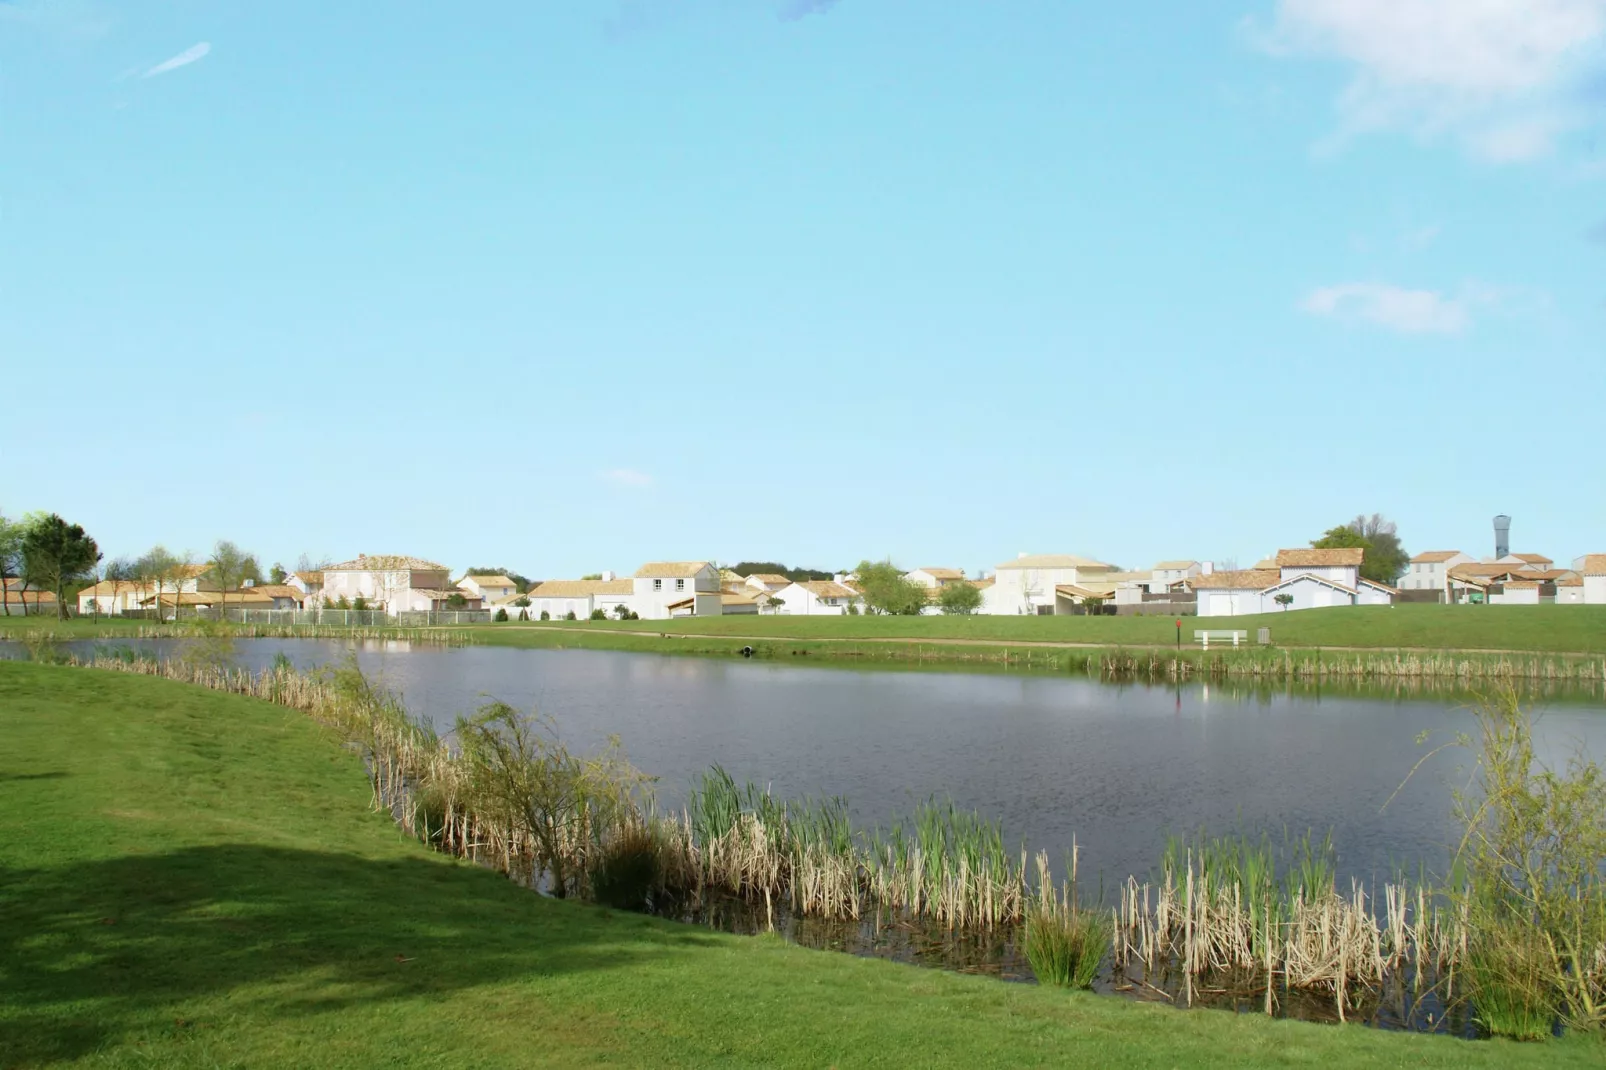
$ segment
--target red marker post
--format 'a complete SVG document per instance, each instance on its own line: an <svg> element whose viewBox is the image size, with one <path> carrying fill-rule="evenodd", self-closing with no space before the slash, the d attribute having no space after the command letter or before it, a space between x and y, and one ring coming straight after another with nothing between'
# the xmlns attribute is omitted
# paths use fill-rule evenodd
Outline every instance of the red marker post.
<svg viewBox="0 0 1606 1070"><path fill-rule="evenodd" d="M1182 623L1179 617L1175 622L1176 628L1176 648L1179 654L1180 652L1180 638Z"/></svg>

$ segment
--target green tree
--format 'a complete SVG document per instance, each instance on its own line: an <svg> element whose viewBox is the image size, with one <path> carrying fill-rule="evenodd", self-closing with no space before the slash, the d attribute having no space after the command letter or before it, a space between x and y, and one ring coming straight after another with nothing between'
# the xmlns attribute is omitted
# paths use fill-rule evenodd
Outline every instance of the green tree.
<svg viewBox="0 0 1606 1070"><path fill-rule="evenodd" d="M57 611L60 619L68 619L66 589L68 585L90 575L102 556L95 542L80 525L69 523L55 513L33 519L26 528L21 541L24 577L39 588L53 591L57 598Z"/></svg>
<svg viewBox="0 0 1606 1070"><path fill-rule="evenodd" d="M445 604L452 609L457 610L461 609L467 605L467 598L462 592L453 591L447 598Z"/></svg>
<svg viewBox="0 0 1606 1070"><path fill-rule="evenodd" d="M925 587L906 578L901 571L889 561L876 562L862 561L856 569L857 583L867 607L875 612L890 615L918 615L927 603Z"/></svg>
<svg viewBox="0 0 1606 1070"><path fill-rule="evenodd" d="M287 570L283 567L282 563L277 562L270 568L269 581L272 585L283 585L288 578L289 574Z"/></svg>
<svg viewBox="0 0 1606 1070"><path fill-rule="evenodd" d="M135 582L141 592L155 594L157 598L155 604L158 616L161 616L160 594L167 579L178 567L178 558L159 543L134 560L133 567Z"/></svg>
<svg viewBox="0 0 1606 1070"><path fill-rule="evenodd" d="M1288 593L1282 593L1274 596L1274 601L1281 606L1282 606L1285 612L1290 607L1294 600L1294 596Z"/></svg>
<svg viewBox="0 0 1606 1070"><path fill-rule="evenodd" d="M244 551L231 541L224 539L217 542L207 566L206 576L216 585L221 594L221 606L218 618L222 619L230 590L238 590L245 580L254 579L260 574L254 555Z"/></svg>
<svg viewBox="0 0 1606 1070"><path fill-rule="evenodd" d="M1398 538L1393 524L1377 513L1370 517L1358 517L1352 522L1329 529L1310 545L1320 549L1358 548L1364 550L1360 574L1362 578L1391 585L1404 571L1409 559Z"/></svg>
<svg viewBox="0 0 1606 1070"><path fill-rule="evenodd" d="M982 593L973 583L962 581L946 584L938 594L938 603L944 614L953 615L972 615L980 609L983 599Z"/></svg>
<svg viewBox="0 0 1606 1070"><path fill-rule="evenodd" d="M23 528L20 523L10 521L0 513L0 615L9 615L9 600L10 588L9 579L20 578L22 569L21 548ZM26 615L27 608L25 598L22 611Z"/></svg>
<svg viewBox="0 0 1606 1070"><path fill-rule="evenodd" d="M1358 515L1348 526L1368 540L1370 548L1363 563L1362 577L1392 586L1408 569L1410 557L1398 535L1396 525L1381 514L1375 513L1370 516Z"/></svg>
<svg viewBox="0 0 1606 1070"><path fill-rule="evenodd" d="M492 576L497 575L505 576L514 582L516 590L520 594L528 591L532 582L529 578L515 571L504 567L490 566L474 566L466 569L464 574L477 576L482 575Z"/></svg>

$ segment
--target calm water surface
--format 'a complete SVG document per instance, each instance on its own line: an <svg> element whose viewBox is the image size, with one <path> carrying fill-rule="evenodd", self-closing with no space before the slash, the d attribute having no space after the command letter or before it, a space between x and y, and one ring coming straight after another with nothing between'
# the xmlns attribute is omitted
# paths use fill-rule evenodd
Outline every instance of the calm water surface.
<svg viewBox="0 0 1606 1070"><path fill-rule="evenodd" d="M933 795L1003 821L1007 840L1059 855L1077 843L1084 878L1115 880L1152 873L1170 833L1207 828L1212 832L1331 833L1342 872L1368 879L1389 877L1397 867L1442 869L1452 840L1449 787L1466 779L1459 750L1431 759L1401 788L1413 766L1433 747L1474 726L1462 699L1361 697L1340 693L1257 693L1220 685L1121 686L1075 677L849 670L600 651L444 648L372 642L356 652L360 666L403 695L409 708L447 731L456 717L493 698L553 716L568 741L588 748L616 732L634 763L659 777L659 799L677 808L692 777L718 762L735 777L769 785L779 796L843 795L862 824L883 823ZM1595 757L1606 757L1606 707L1592 702L1538 705L1540 752L1553 761L1582 745ZM343 642L251 639L238 644L240 663L261 669L282 651L303 669L341 661L351 649Z"/></svg>

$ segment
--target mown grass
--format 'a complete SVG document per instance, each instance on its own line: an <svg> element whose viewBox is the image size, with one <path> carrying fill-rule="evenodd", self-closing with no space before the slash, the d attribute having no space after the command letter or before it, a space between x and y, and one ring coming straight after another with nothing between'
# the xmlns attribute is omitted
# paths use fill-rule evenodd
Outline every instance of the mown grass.
<svg viewBox="0 0 1606 1070"><path fill-rule="evenodd" d="M1409 604L1383 607L1350 607L1226 618L1151 616L1114 617L938 616L919 617L758 615L647 621L552 622L544 626L578 632L634 632L680 636L751 636L822 641L867 640L887 641L956 640L990 643L1029 643L1170 647L1176 643L1176 619L1182 620L1182 646L1194 645L1193 632L1200 629L1248 630L1252 642L1259 627L1270 628L1273 644L1286 647L1442 650L1499 650L1606 654L1606 606L1450 606ZM518 643L516 636L537 630L514 623L467 628L487 642Z"/></svg>
<svg viewBox="0 0 1606 1070"><path fill-rule="evenodd" d="M1599 1045L1588 1041L1532 1046L1368 1031L1163 1008L798 949L772 939L743 939L532 894L488 871L430 853L372 810L361 760L298 712L148 677L3 662L0 669L0 993L0 1066L574 1066L597 1065L871 1066L940 1065L1262 1066L1365 1065L1456 1066L1599 1065Z"/></svg>

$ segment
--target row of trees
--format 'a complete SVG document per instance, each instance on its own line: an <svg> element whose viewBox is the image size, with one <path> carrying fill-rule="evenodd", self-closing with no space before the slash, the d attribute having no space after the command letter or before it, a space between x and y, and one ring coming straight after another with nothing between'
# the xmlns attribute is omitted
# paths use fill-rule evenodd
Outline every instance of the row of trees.
<svg viewBox="0 0 1606 1070"><path fill-rule="evenodd" d="M0 513L0 613L10 615L12 580L20 580L22 589L17 592L25 615L28 610L28 591L49 591L56 596L58 613L63 620L67 617L67 590L83 578L94 574L103 557L98 546L80 525L68 522L57 514L33 513L11 522Z"/></svg>
<svg viewBox="0 0 1606 1070"><path fill-rule="evenodd" d="M889 561L874 562L862 561L856 569L856 583L870 612L891 615L919 615L929 604L929 589L907 578L903 571ZM945 614L967 615L975 613L981 607L982 595L980 589L970 582L962 581L945 585L939 592L937 603Z"/></svg>

